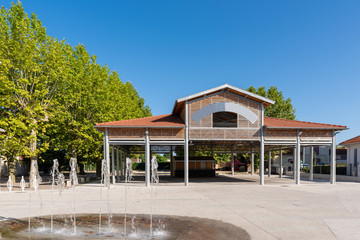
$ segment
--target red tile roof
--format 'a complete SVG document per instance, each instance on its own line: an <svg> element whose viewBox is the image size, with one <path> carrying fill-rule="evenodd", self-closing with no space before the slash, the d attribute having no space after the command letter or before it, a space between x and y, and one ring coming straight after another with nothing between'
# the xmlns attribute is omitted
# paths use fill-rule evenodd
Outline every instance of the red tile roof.
<svg viewBox="0 0 360 240"><path fill-rule="evenodd" d="M100 128L105 127L185 127L183 121L177 116L169 114L164 114L166 115L161 115L142 118L133 119L117 121L111 122L99 123L94 126ZM329 124L299 121L267 117L264 117L264 123L265 127L270 128L296 128L309 129L330 129L339 130L346 129L346 126Z"/></svg>
<svg viewBox="0 0 360 240"><path fill-rule="evenodd" d="M111 122L99 123L94 126L99 128L104 127L185 127L185 126L182 120L177 116L176 116L169 114L164 114L166 115L161 115L142 118L133 119L117 121Z"/></svg>
<svg viewBox="0 0 360 240"><path fill-rule="evenodd" d="M360 134L359 136L352 138L341 143L339 144L341 145L345 145L357 143L360 143Z"/></svg>
<svg viewBox="0 0 360 240"><path fill-rule="evenodd" d="M264 120L264 125L269 128L287 128L304 129L308 128L309 129L331 129L338 130L347 129L347 126L328 124L318 123L301 121L284 119L277 118L265 117Z"/></svg>

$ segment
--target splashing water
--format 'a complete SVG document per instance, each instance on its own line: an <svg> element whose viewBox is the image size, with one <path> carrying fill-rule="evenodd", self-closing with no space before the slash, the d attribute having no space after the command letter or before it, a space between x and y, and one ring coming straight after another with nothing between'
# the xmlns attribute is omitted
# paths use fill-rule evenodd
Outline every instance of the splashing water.
<svg viewBox="0 0 360 240"><path fill-rule="evenodd" d="M70 174L70 180L73 190L73 198L74 212L73 225L74 233L76 233L76 193L75 186L78 185L78 180L76 170L76 160L75 158L71 158L70 161L70 165L71 169Z"/></svg>
<svg viewBox="0 0 360 240"><path fill-rule="evenodd" d="M151 160L151 197L150 205L151 209L150 218L150 237L152 237L153 233L153 204L154 206L153 199L153 184L155 184L157 189L157 184L159 183L158 168L158 163L156 157L157 156L153 156Z"/></svg>
<svg viewBox="0 0 360 240"><path fill-rule="evenodd" d="M126 166L125 181L127 183L131 181L133 177L132 162L133 161L129 158L126 158Z"/></svg>
<svg viewBox="0 0 360 240"><path fill-rule="evenodd" d="M70 179L72 187L75 187L75 185L78 185L77 170L76 164L76 160L75 158L71 158L70 160L70 164L69 164L71 168L70 175Z"/></svg>
<svg viewBox="0 0 360 240"><path fill-rule="evenodd" d="M32 196L32 191L31 193L32 187L36 193L36 190L37 192L39 186L42 181L42 179L39 174L37 161L31 161L31 166L29 184L30 184L29 189L29 210L28 227L28 231L30 234L31 226L31 214ZM40 191L39 193L39 198L40 196Z"/></svg>
<svg viewBox="0 0 360 240"><path fill-rule="evenodd" d="M9 178L7 182L7 187L11 193L13 186L13 182L11 176L9 176Z"/></svg>
<svg viewBox="0 0 360 240"><path fill-rule="evenodd" d="M22 176L20 183L20 187L22 192L25 191L26 184L24 178L24 176Z"/></svg>
<svg viewBox="0 0 360 240"><path fill-rule="evenodd" d="M54 159L53 162L53 166L51 171L52 181L52 193L51 212L51 232L53 232L53 204L54 200L53 198L54 186L56 185L59 190L59 193L60 195L65 185L65 178L63 174L59 172L59 164L57 159Z"/></svg>
<svg viewBox="0 0 360 240"><path fill-rule="evenodd" d="M151 182L156 184L159 183L158 168L158 163L156 157L157 156L153 156L151 160Z"/></svg>
<svg viewBox="0 0 360 240"><path fill-rule="evenodd" d="M127 184L132 180L133 176L132 164L132 160L130 158L126 158L126 163L125 180L125 188L124 205L124 234L126 237L126 232L127 232L126 228L127 214Z"/></svg>
<svg viewBox="0 0 360 240"><path fill-rule="evenodd" d="M108 228L111 228L111 223L112 215L110 211L109 202L109 198L110 180L110 176L107 162L104 158L102 161L101 174L101 178L100 197L100 203L99 222L99 236L101 233L101 221L102 211L101 207L102 203L102 189L104 186L107 190L107 195L108 213Z"/></svg>
<svg viewBox="0 0 360 240"><path fill-rule="evenodd" d="M39 186L39 183L40 185L42 181L42 177L41 179L38 169L38 166L37 161L32 161L32 165L30 175L30 189L31 187L35 190L33 191L37 191Z"/></svg>

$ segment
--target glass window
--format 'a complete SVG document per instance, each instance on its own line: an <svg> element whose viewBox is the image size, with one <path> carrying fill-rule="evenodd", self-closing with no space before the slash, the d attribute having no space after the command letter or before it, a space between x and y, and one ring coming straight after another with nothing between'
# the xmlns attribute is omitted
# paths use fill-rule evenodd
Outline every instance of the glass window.
<svg viewBox="0 0 360 240"><path fill-rule="evenodd" d="M213 127L226 128L237 128L237 115L236 113L228 112L215 112L217 113L213 113Z"/></svg>

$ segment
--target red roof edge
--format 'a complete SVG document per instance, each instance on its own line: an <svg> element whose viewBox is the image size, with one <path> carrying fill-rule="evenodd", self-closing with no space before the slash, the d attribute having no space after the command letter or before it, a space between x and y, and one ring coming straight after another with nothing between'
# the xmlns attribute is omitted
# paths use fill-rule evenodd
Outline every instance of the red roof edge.
<svg viewBox="0 0 360 240"><path fill-rule="evenodd" d="M116 121L110 122L98 123L94 126L98 128L105 127L184 127L184 124L180 117L174 115L168 114L163 114L165 115L160 115L141 118L132 119Z"/></svg>
<svg viewBox="0 0 360 240"><path fill-rule="evenodd" d="M357 136L353 138L347 140L341 143L340 144L340 145L344 145L351 144L360 143L360 135L358 136Z"/></svg>
<svg viewBox="0 0 360 240"><path fill-rule="evenodd" d="M320 123L303 121L277 118L269 117L264 117L264 126L270 128L290 128L307 129L305 128L312 129L328 129L343 130L347 129L347 126L331 124Z"/></svg>

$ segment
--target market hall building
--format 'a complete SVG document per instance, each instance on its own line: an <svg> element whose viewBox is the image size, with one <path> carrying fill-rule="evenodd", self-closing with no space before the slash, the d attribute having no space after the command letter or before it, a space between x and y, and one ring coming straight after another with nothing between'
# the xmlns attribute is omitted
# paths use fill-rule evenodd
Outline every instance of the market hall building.
<svg viewBox="0 0 360 240"><path fill-rule="evenodd" d="M336 184L336 134L348 128L345 126L272 118L264 116L265 109L276 102L272 100L230 85L225 84L220 86L182 98L176 100L171 114L134 119L102 123L98 123L95 127L104 134L104 156L110 170L110 162L112 162L112 180L115 184L115 163L116 161L117 179L124 174L125 164L125 157L132 153L145 153L145 180L146 186L150 186L151 153L171 153L171 171L172 175L183 173L185 187L189 184L189 176L195 176L203 171L214 170L214 163L211 155L215 153L231 153L231 170L234 175L234 153L251 153L251 173L254 174L254 154L259 153L259 171L260 185L264 185L264 174L265 170L264 161L265 151L278 151L280 155L280 169L282 169L282 149L294 149L294 177L296 184L300 184L300 151L302 147L309 147L325 145L331 146L331 158L330 183ZM209 153L209 158L194 157L196 152ZM268 169L271 169L271 161L268 161ZM309 168L312 173L312 160ZM268 171L269 177L272 171Z"/></svg>

